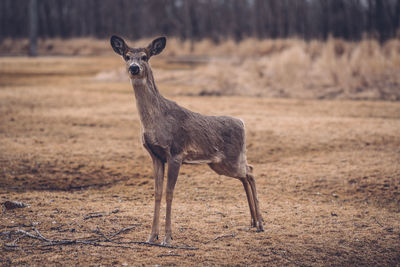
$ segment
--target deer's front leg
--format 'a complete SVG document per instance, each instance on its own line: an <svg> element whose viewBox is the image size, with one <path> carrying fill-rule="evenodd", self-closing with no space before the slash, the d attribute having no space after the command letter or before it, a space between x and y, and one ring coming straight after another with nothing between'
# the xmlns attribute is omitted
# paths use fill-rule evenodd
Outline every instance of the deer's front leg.
<svg viewBox="0 0 400 267"><path fill-rule="evenodd" d="M166 195L166 214L165 233L165 237L162 243L162 245L170 245L172 239L171 218L171 214L173 195L174 188L176 183L182 161L179 157L173 157L168 160L168 173Z"/></svg>
<svg viewBox="0 0 400 267"><path fill-rule="evenodd" d="M151 233L147 241L147 242L152 243L156 240L158 240L159 230L159 221L160 207L162 196L163 185L164 173L164 163L156 157L152 155L155 184L155 197L154 214L152 228Z"/></svg>

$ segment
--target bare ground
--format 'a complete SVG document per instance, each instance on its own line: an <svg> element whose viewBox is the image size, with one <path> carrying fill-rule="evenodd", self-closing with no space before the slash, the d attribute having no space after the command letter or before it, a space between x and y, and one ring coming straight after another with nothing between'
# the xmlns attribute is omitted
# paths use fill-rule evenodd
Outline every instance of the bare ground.
<svg viewBox="0 0 400 267"><path fill-rule="evenodd" d="M0 201L14 200L30 204L26 208L10 210L3 208L0 218L0 265L250 265L400 265L400 102L275 99L250 97L195 97L175 95L176 89L165 83L158 84L163 93L187 108L207 114L230 115L244 119L247 127L248 160L254 167L266 232L261 233L249 228L250 220L245 193L239 181L214 174L207 166L183 166L176 188L173 208L174 246L191 246L199 250L165 248L134 244L124 247L95 246L87 244L44 246L45 242L14 233L20 228L33 234L32 225L47 239L83 239L98 238L100 232L108 236L128 226L131 230L118 234L116 241L144 241L150 231L153 208L153 188L151 160L139 142L140 125L130 84L126 81L107 81L95 79L97 73L121 67L120 58L107 56L74 58L54 57L33 59L23 58L0 58ZM155 60L154 67L160 69L167 67L162 60ZM164 205L160 214L166 214Z"/></svg>

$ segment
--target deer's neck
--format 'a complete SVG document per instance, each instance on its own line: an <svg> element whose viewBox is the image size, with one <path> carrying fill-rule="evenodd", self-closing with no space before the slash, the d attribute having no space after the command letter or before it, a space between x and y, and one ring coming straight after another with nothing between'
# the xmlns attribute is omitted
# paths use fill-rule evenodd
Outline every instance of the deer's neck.
<svg viewBox="0 0 400 267"><path fill-rule="evenodd" d="M136 101L137 108L139 113L142 124L145 130L151 130L158 122L161 118L164 109L166 105L166 99L161 95L156 86L152 74L150 70L144 79L136 79L131 81L134 90Z"/></svg>

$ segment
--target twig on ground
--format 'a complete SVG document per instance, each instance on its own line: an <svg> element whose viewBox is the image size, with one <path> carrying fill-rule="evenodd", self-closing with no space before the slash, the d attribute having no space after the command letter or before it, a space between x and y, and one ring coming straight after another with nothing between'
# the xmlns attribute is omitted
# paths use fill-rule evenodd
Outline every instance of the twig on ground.
<svg viewBox="0 0 400 267"><path fill-rule="evenodd" d="M151 246L160 247L174 249L191 250L197 250L199 249L195 247L181 246L172 246L159 244L155 243L151 243L142 241L113 241L113 243L120 244L133 244Z"/></svg>
<svg viewBox="0 0 400 267"><path fill-rule="evenodd" d="M5 232L0 232L0 236L1 235L7 236L6 235L10 236L10 234L14 233L11 231L3 231Z"/></svg>
<svg viewBox="0 0 400 267"><path fill-rule="evenodd" d="M52 241L46 238L33 226L32 229L37 233L41 240L48 242L52 242Z"/></svg>
<svg viewBox="0 0 400 267"><path fill-rule="evenodd" d="M118 209L116 209L110 212L97 212L89 213L85 216L84 216L83 220L87 220L93 218L106 216L112 214L118 213L120 210Z"/></svg>
<svg viewBox="0 0 400 267"><path fill-rule="evenodd" d="M113 240L114 237L121 233L129 230L135 227L135 225L129 227L127 227L120 230L115 233L110 235L110 237L108 237L104 234L98 229L94 232L98 234L105 239L104 242L111 242L117 244L130 244L143 245L161 247L169 248L174 249L196 250L198 249L198 248L182 246L169 246L160 244L144 242L145 241L117 241Z"/></svg>
<svg viewBox="0 0 400 267"><path fill-rule="evenodd" d="M113 242L113 240L112 240L106 236L106 235L101 232L99 228L97 228L94 232L96 233L105 239L105 241L109 242Z"/></svg>
<svg viewBox="0 0 400 267"><path fill-rule="evenodd" d="M13 244L9 244L5 243L4 246L10 248L18 248L19 246L15 244L11 243Z"/></svg>
<svg viewBox="0 0 400 267"><path fill-rule="evenodd" d="M97 240L93 241L89 240L74 240L76 239L70 240L50 240L46 238L35 228L34 229L34 230L37 234L37 236L23 230L18 230L14 232L17 234L21 234L30 238L40 240L48 243L46 243L39 246L42 247L58 246L63 245L72 245L77 244L88 245L104 247L112 247L123 248L134 249L138 249L140 248L129 246L120 245L106 244L101 243L103 242L107 242L103 240ZM19 238L11 244L4 244L8 247L9 247L15 248L20 247L14 243L19 239Z"/></svg>
<svg viewBox="0 0 400 267"><path fill-rule="evenodd" d="M123 228L112 234L111 234L109 238L112 239L116 236L124 232L126 232L136 227L137 226L141 226L141 224L135 224L128 227L124 228Z"/></svg>
<svg viewBox="0 0 400 267"><path fill-rule="evenodd" d="M270 248L270 251L275 255L277 255L283 258L292 263L297 263L295 262L288 257L285 253L281 253L277 251L273 248Z"/></svg>
<svg viewBox="0 0 400 267"><path fill-rule="evenodd" d="M156 256L159 257L169 257L173 256L174 257L178 257L182 255L176 254L160 254Z"/></svg>
<svg viewBox="0 0 400 267"><path fill-rule="evenodd" d="M34 235L28 232L21 229L19 229L14 232L17 234L22 234L28 237L35 239L44 241L48 242L47 240L43 239L39 236Z"/></svg>
<svg viewBox="0 0 400 267"><path fill-rule="evenodd" d="M86 215L83 219L83 220L87 220L93 218L100 217L104 217L102 216L106 215L106 213L93 213Z"/></svg>
<svg viewBox="0 0 400 267"><path fill-rule="evenodd" d="M139 250L139 248L138 247L126 246L122 245L104 244L100 242L105 242L100 240L95 242L91 241L81 240L66 240L64 241L58 241L42 245L44 247L52 246L67 245L72 245L76 244L87 245L103 247L112 247L121 248L134 249Z"/></svg>
<svg viewBox="0 0 400 267"><path fill-rule="evenodd" d="M4 226L7 228L11 228L26 227L32 227L33 224L31 223L32 224L27 224L21 223L23 224L9 225Z"/></svg>
<svg viewBox="0 0 400 267"><path fill-rule="evenodd" d="M67 226L67 224L61 224L57 226L55 226L50 228L50 230L57 230L59 232L64 232L68 231L67 229L61 230L62 227Z"/></svg>
<svg viewBox="0 0 400 267"><path fill-rule="evenodd" d="M215 241L219 239L230 237L235 237L235 233L233 231L232 234L227 235L223 235L215 237L213 240Z"/></svg>
<svg viewBox="0 0 400 267"><path fill-rule="evenodd" d="M376 218L377 217L373 217L375 221L379 226L384 227Z"/></svg>
<svg viewBox="0 0 400 267"><path fill-rule="evenodd" d="M221 212L216 212L215 214L221 215L222 217L226 217L226 214L225 214Z"/></svg>

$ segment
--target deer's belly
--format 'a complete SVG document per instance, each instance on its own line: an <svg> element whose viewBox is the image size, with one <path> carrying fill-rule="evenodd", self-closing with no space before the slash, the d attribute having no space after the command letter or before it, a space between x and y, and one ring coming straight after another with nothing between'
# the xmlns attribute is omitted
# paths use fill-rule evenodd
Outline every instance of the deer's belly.
<svg viewBox="0 0 400 267"><path fill-rule="evenodd" d="M209 154L205 154L200 151L195 151L191 150L189 151L185 151L183 154L183 163L188 164L204 164L217 163L221 162L223 158L221 153L216 152L216 153Z"/></svg>

